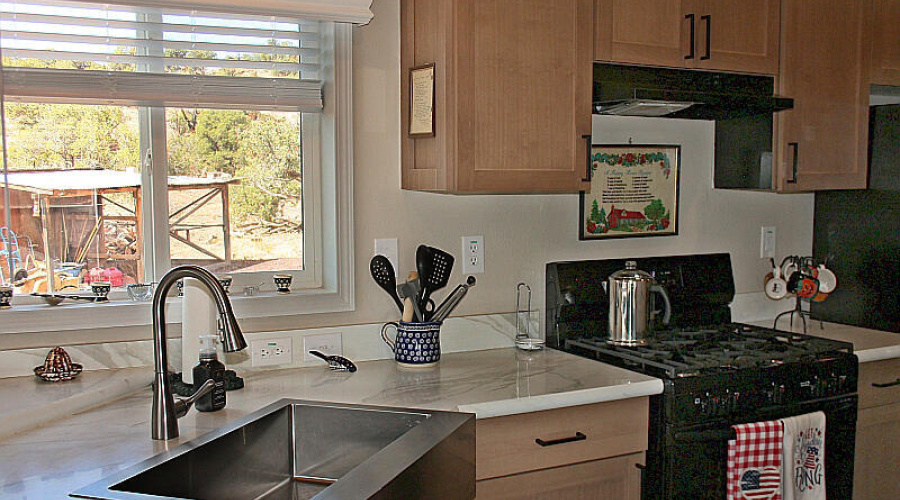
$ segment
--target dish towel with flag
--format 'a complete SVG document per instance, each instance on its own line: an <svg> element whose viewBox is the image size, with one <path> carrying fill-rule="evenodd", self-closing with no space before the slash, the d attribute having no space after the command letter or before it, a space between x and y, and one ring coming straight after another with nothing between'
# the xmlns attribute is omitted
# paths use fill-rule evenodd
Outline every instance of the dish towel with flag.
<svg viewBox="0 0 900 500"><path fill-rule="evenodd" d="M825 434L826 418L824 413L820 411L813 413L781 419L784 429L783 439L784 461L784 480L783 496L785 500L826 500L825 483Z"/></svg>
<svg viewBox="0 0 900 500"><path fill-rule="evenodd" d="M736 438L728 441L726 487L727 485L727 500L782 500L782 466L783 432L782 423L778 420L741 424L732 426L736 434Z"/></svg>

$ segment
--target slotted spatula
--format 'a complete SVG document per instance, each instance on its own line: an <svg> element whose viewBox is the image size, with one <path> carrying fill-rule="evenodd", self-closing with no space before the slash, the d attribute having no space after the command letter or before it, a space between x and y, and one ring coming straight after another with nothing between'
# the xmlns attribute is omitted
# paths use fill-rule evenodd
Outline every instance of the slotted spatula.
<svg viewBox="0 0 900 500"><path fill-rule="evenodd" d="M370 262L370 272L375 282L390 295L402 314L403 308L403 304L397 294L397 287L395 273L394 269L389 259L382 255L375 255Z"/></svg>
<svg viewBox="0 0 900 500"><path fill-rule="evenodd" d="M425 321L430 320L430 315L434 310L433 304L430 300L430 294L446 286L450 277L454 262L454 257L448 253L436 248L420 245L417 250L416 259L417 268L422 289L420 308L426 316Z"/></svg>

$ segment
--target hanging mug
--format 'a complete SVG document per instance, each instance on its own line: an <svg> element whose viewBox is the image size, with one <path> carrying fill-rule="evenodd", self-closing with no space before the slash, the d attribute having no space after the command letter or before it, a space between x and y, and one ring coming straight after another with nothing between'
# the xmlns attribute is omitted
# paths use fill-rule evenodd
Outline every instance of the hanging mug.
<svg viewBox="0 0 900 500"><path fill-rule="evenodd" d="M426 367L435 365L440 359L440 322L404 322L389 322L383 325L381 332L382 339L393 350L395 359L400 366L415 367ZM391 328L396 330L395 340L391 340L387 333Z"/></svg>

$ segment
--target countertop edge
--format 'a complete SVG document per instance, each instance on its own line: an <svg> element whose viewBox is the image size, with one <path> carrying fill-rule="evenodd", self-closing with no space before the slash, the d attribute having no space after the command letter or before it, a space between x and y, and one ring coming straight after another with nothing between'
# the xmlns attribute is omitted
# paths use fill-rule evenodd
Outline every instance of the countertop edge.
<svg viewBox="0 0 900 500"><path fill-rule="evenodd" d="M463 405L458 405L457 410L461 412L474 413L477 419L489 418L556 409L566 407L605 402L661 394L664 388L663 381L658 379L629 383L624 383L620 385L587 389L529 397Z"/></svg>
<svg viewBox="0 0 900 500"><path fill-rule="evenodd" d="M854 352L856 354L860 363L872 362L877 361L900 358L900 345L895 345L868 349Z"/></svg>

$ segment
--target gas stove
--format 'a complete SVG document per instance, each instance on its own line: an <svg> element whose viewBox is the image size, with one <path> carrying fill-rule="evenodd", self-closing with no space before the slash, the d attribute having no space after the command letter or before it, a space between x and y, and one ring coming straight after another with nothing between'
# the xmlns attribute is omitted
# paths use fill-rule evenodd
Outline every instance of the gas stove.
<svg viewBox="0 0 900 500"><path fill-rule="evenodd" d="M783 418L822 410L827 415L826 458L827 495L830 500L851 499L857 399L856 392L858 363L852 344L732 322L730 305L735 293L730 257L727 253L636 259L638 268L648 272L667 290L672 306L671 324L655 327L642 345L624 346L607 342L609 299L604 285L609 275L625 267L625 259L549 263L546 276L546 342L550 347L663 379L664 393L650 398L649 446L642 475L643 499L664 500L691 498L697 500L725 499L725 462L727 441L734 438L731 425Z"/></svg>
<svg viewBox="0 0 900 500"><path fill-rule="evenodd" d="M646 344L638 346L621 346L608 343L605 338L595 336L565 339L563 350L594 358L657 377L676 378L724 373L733 373L738 370L753 368L769 368L789 363L808 363L852 352L852 344L805 335L788 333L737 323L727 323L719 325L666 329L655 333L647 339Z"/></svg>

